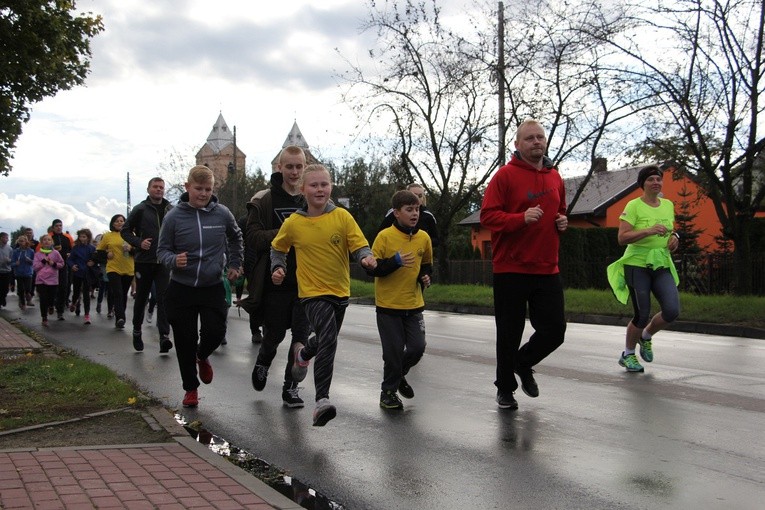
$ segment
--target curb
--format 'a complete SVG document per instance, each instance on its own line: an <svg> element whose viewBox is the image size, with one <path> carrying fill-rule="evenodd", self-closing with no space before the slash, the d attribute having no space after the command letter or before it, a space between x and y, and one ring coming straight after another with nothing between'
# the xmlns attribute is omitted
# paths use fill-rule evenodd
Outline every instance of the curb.
<svg viewBox="0 0 765 510"><path fill-rule="evenodd" d="M169 409L159 406L147 409L154 418L173 438L176 442L207 462L220 470L230 477L256 494L274 508L282 510L305 510L301 506L269 486L252 474L231 463L191 437L186 429L175 420Z"/></svg>

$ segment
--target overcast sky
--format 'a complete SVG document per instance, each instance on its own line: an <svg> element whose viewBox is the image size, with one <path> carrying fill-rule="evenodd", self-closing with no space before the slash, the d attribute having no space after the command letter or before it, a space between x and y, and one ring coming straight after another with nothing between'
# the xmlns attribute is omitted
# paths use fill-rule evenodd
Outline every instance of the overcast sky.
<svg viewBox="0 0 765 510"><path fill-rule="evenodd" d="M360 34L359 26L367 15L367 4L358 0L287 1L213 0L78 0L78 9L103 15L105 30L92 41L91 73L85 85L36 103L17 146L10 177L0 177L0 229L9 232L23 224L43 233L53 218L61 218L67 230L87 227L101 233L112 215L126 210L126 173L130 171L132 205L144 199L147 180L177 151L190 161L205 141L220 112L231 129L236 125L238 147L246 154L248 167L270 171L270 161L279 150L295 120L311 147L327 158L341 162L355 136L356 118L341 101L341 90L335 77L345 67L336 50L352 60L373 46L372 34Z"/></svg>

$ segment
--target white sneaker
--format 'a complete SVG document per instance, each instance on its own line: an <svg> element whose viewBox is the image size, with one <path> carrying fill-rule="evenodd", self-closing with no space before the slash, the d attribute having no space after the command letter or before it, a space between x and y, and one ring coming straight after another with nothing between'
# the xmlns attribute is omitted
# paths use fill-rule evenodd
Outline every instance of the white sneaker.
<svg viewBox="0 0 765 510"><path fill-rule="evenodd" d="M336 417L336 408L330 402L328 398L322 398L316 402L316 407L313 414L313 426L324 426L328 422Z"/></svg>

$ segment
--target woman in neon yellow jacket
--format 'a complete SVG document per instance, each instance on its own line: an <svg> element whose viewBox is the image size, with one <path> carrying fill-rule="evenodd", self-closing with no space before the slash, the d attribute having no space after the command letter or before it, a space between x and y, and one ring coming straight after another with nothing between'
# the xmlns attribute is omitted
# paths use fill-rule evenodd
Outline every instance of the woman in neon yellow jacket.
<svg viewBox="0 0 765 510"><path fill-rule="evenodd" d="M671 255L678 247L679 235L674 229L674 205L670 200L662 198L663 172L658 166L650 165L639 171L637 182L644 192L642 196L629 202L620 217L618 239L619 245L627 245L624 255L608 267L608 278L615 295L625 305L629 296L632 300L634 316L627 327L625 348L618 362L630 372L644 372L643 368L635 354L636 346L640 346L640 355L645 362L653 361L652 336L678 318L680 309L677 285L679 281ZM650 296L652 292L657 299L662 310L650 318Z"/></svg>

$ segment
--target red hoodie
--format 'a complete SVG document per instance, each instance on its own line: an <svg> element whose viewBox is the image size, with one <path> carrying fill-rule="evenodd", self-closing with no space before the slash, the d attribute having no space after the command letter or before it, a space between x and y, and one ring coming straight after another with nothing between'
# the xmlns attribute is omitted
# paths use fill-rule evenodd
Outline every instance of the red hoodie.
<svg viewBox="0 0 765 510"><path fill-rule="evenodd" d="M556 215L566 213L565 189L559 173L546 158L544 167L538 170L521 159L516 152L509 163L496 173L488 185L483 201L480 218L481 224L492 232L493 273L558 274L559 234L555 222ZM538 205L545 211L538 222L527 225L524 218L525 210Z"/></svg>

